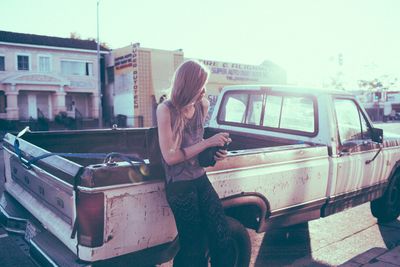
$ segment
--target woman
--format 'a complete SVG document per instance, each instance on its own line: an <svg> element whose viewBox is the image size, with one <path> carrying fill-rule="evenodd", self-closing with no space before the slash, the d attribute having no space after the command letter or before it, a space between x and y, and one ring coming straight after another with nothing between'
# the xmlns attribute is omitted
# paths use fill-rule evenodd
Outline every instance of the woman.
<svg viewBox="0 0 400 267"><path fill-rule="evenodd" d="M205 117L208 112L209 103L205 97L205 88L209 74L208 70L198 61L190 60L181 64L175 72L172 84L171 98L160 104L157 109L157 119L159 140L166 177L166 192L167 200L174 214L179 237L180 249L174 260L174 266L207 266L205 255L205 235L208 242L212 266L230 266L232 246L229 232L220 199L209 181L204 169L197 160L197 155L208 147L222 146L226 143L231 141L228 133L219 133L207 139L203 139ZM220 150L216 153L215 160L223 160L227 154L227 150Z"/></svg>

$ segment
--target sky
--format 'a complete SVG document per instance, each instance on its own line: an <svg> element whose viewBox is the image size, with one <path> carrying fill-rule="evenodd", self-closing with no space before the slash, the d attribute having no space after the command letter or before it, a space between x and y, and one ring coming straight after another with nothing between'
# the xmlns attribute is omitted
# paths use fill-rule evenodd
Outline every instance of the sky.
<svg viewBox="0 0 400 267"><path fill-rule="evenodd" d="M98 5L99 15L99 32L100 42L106 42L113 50L137 42L143 47L170 50L183 49L185 57L257 65L267 59L287 70L288 83L320 85L339 70L351 86L359 79L365 79L386 74L395 77L400 77L400 0L394 0L240 0L140 0L100 0ZM0 22L0 30L63 37L69 37L71 33L77 33L82 39L97 38L97 0L0 0L1 17ZM339 53L343 58L343 65L338 64Z"/></svg>

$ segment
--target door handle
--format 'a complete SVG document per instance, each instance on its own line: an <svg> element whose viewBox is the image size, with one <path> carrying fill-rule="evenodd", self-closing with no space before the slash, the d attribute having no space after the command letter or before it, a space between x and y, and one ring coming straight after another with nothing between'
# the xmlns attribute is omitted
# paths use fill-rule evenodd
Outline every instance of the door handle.
<svg viewBox="0 0 400 267"><path fill-rule="evenodd" d="M365 140L362 142L363 147L364 146L366 146L370 144L371 143Z"/></svg>
<svg viewBox="0 0 400 267"><path fill-rule="evenodd" d="M349 156L351 154L349 150L345 149L341 151L340 150L339 155L340 157L345 156Z"/></svg>

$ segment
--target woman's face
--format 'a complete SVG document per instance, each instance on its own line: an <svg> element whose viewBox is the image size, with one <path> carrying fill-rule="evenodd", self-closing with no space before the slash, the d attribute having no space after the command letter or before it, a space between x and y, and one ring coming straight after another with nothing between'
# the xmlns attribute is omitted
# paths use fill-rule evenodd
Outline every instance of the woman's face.
<svg viewBox="0 0 400 267"><path fill-rule="evenodd" d="M185 108L192 107L198 102L200 102L205 95L206 91L205 85L201 90L200 93L196 99L193 99L195 100L186 106L185 107Z"/></svg>
<svg viewBox="0 0 400 267"><path fill-rule="evenodd" d="M197 101L201 101L201 99L205 96L206 92L206 87L204 86L200 92L199 96L197 100Z"/></svg>
<svg viewBox="0 0 400 267"><path fill-rule="evenodd" d="M196 102L200 102L206 94L206 87L204 86L201 90L199 95L196 99L192 104L195 104Z"/></svg>

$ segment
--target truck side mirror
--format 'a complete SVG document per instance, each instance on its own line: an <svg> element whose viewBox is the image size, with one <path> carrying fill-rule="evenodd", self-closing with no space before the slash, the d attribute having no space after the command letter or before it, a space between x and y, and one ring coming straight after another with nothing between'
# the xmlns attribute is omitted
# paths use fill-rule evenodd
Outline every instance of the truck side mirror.
<svg viewBox="0 0 400 267"><path fill-rule="evenodd" d="M383 130L378 128L372 128L371 131L371 135L372 141L373 141L377 143L383 143Z"/></svg>

